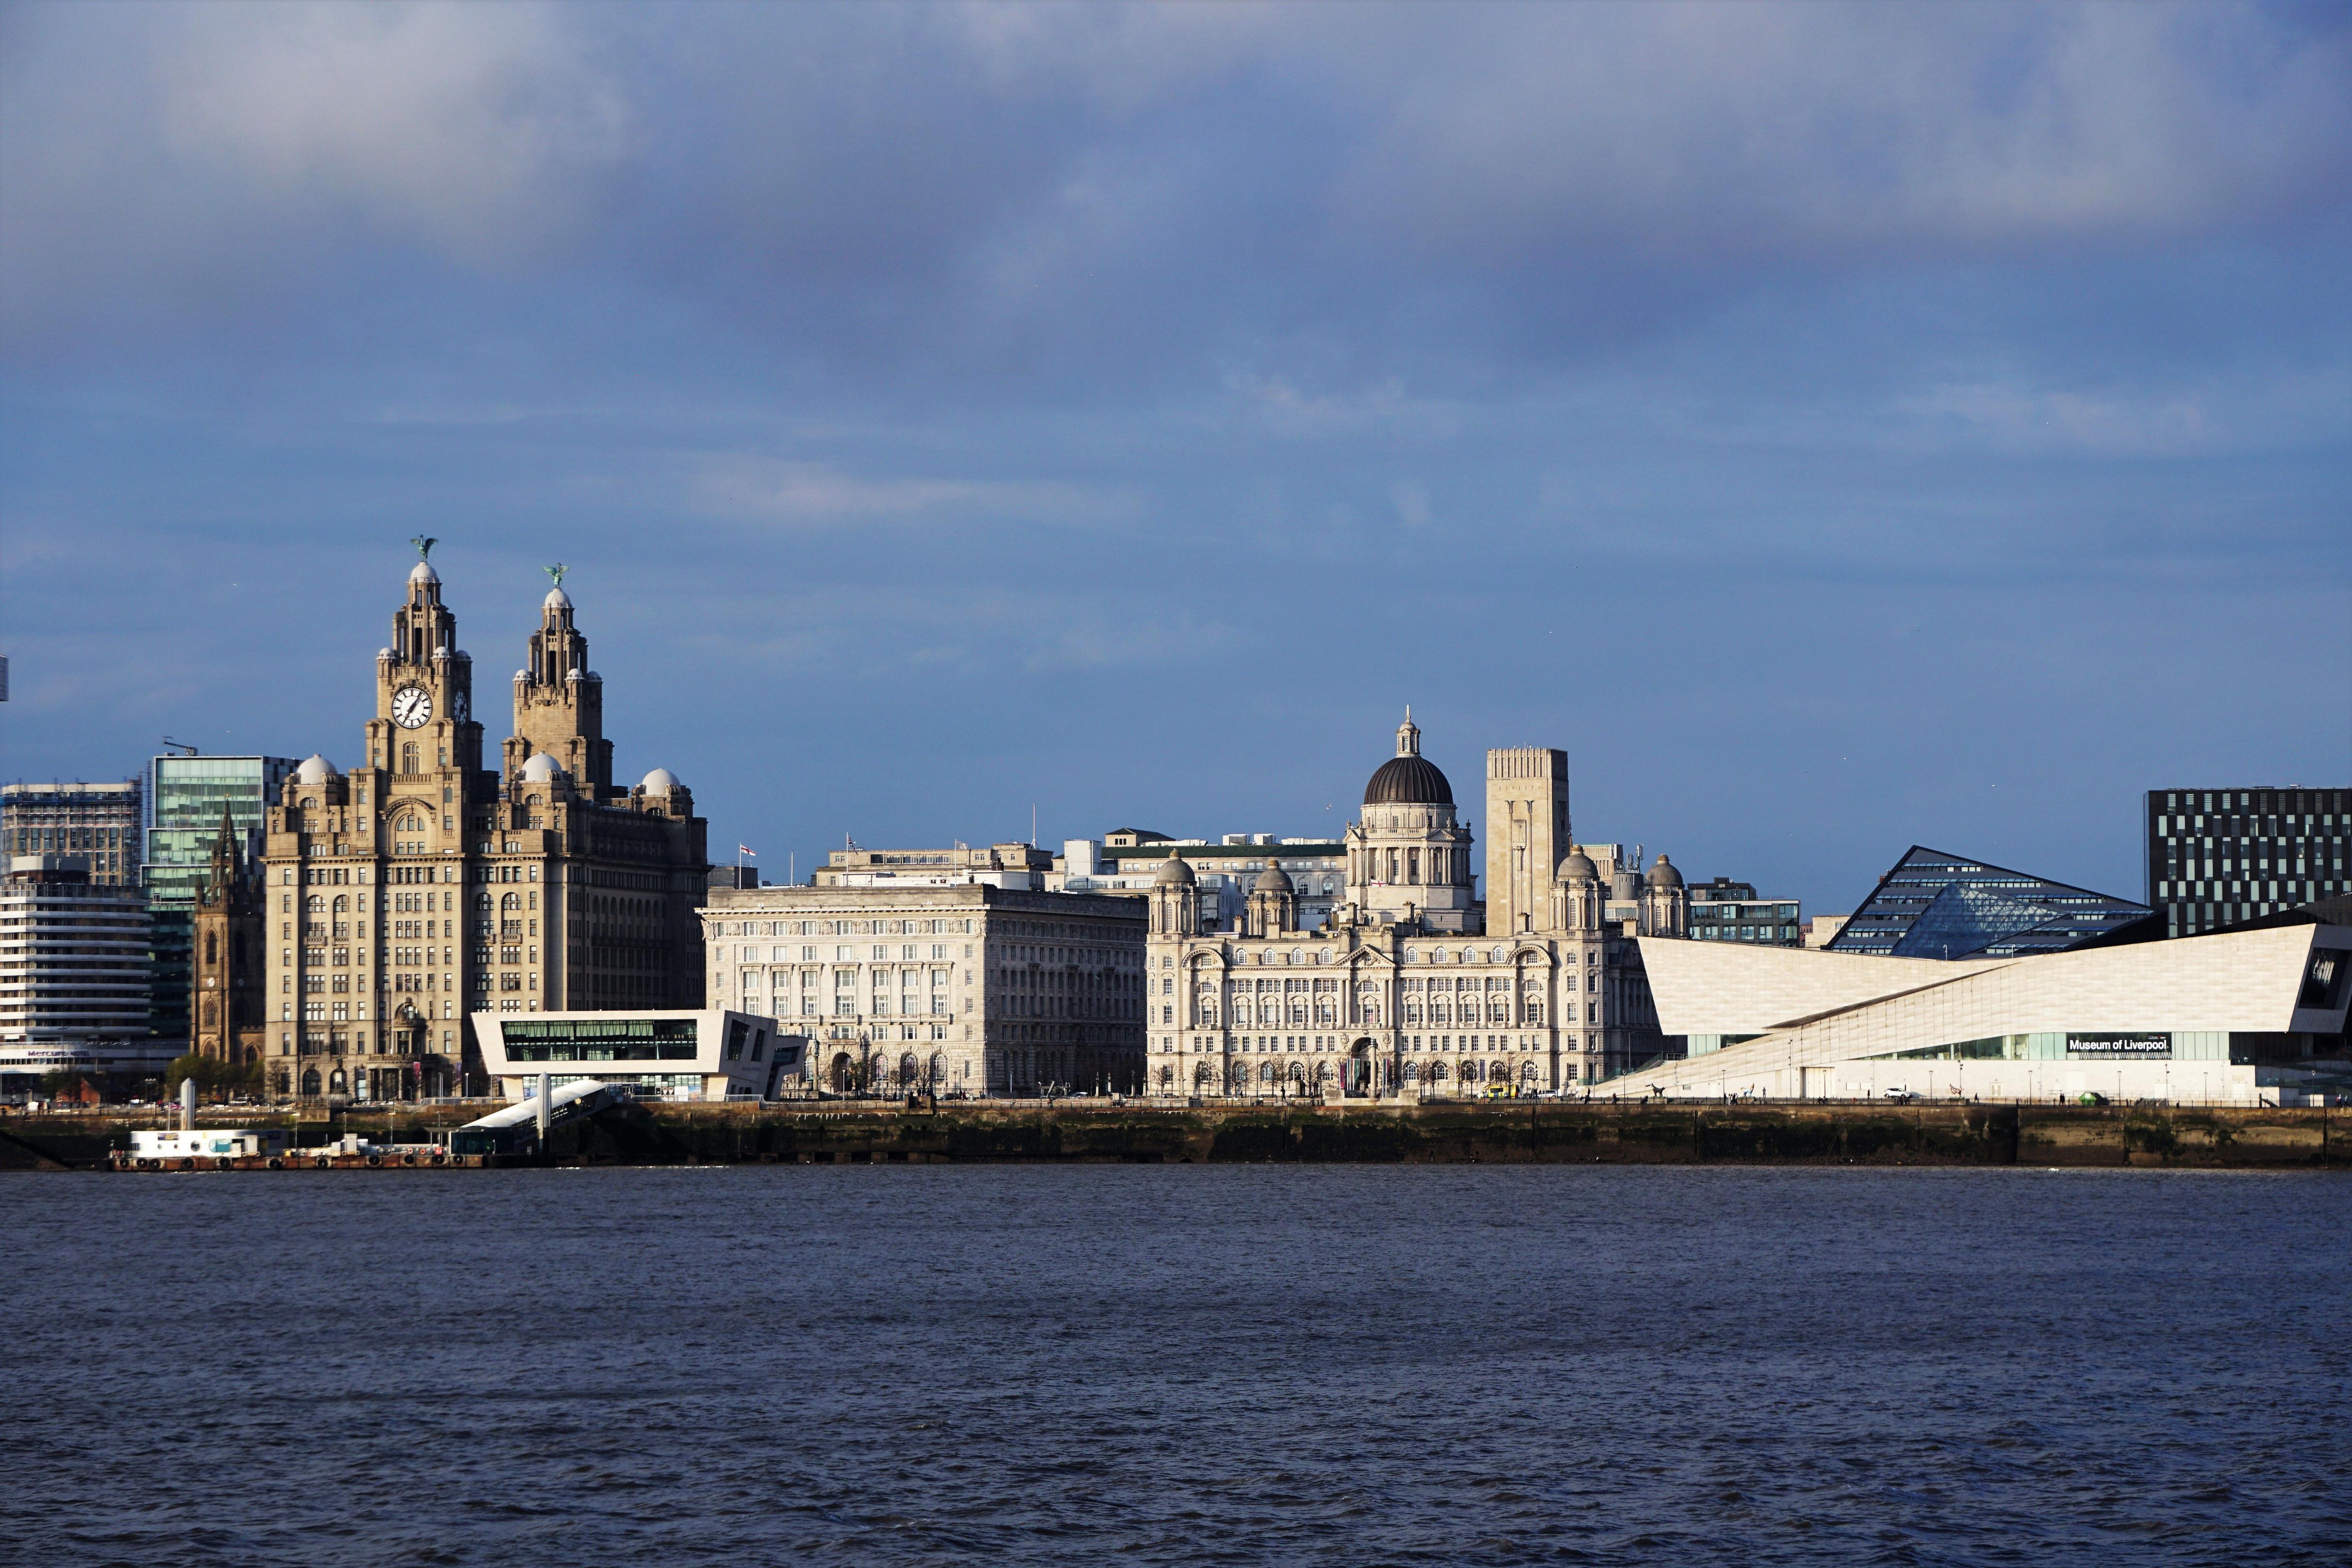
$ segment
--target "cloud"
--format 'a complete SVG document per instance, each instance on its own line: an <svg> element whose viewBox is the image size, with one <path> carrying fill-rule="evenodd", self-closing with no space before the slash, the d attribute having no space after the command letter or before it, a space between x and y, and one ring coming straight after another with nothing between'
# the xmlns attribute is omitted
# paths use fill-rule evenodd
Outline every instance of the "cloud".
<svg viewBox="0 0 2352 1568"><path fill-rule="evenodd" d="M2152 240L2184 243L2340 215L2352 167L2352 31L2255 6L1655 5L1322 7L1258 6L34 6L11 13L0 98L0 330L14 343L68 343L94 324L268 316L320 291L374 289L404 254L465 273L597 277L852 369L1047 376L1076 364L1144 387L1169 364L1189 374L1320 357L1367 381L1383 354L1443 354L1471 332L1538 352L1658 329L1721 291L1792 268L1835 271L1963 255L2032 256Z"/></svg>
<svg viewBox="0 0 2352 1568"><path fill-rule="evenodd" d="M726 457L699 463L692 486L698 509L718 516L812 527L866 523L1009 522L1087 525L1126 520L1137 510L1131 498L1060 481L1013 481L904 478L866 479L824 464Z"/></svg>

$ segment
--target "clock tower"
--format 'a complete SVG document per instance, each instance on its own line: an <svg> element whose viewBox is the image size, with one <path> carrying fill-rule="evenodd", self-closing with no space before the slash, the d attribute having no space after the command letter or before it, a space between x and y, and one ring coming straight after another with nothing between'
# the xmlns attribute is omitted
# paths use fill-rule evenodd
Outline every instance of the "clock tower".
<svg viewBox="0 0 2352 1568"><path fill-rule="evenodd" d="M428 552L436 541L420 536L388 645L377 655L375 715L366 723L363 759L346 774L320 754L304 761L268 814L260 914L268 949L260 1051L272 1093L304 1100L389 1101L456 1091L480 1076L471 1019L483 1013L700 1007L704 1003L698 910L708 889L707 827L684 784L659 767L631 789L611 784L612 744L602 736L602 689L560 584L547 597L515 694L515 734L505 742L501 768L484 769L482 728L472 712L471 669Z"/></svg>
<svg viewBox="0 0 2352 1568"><path fill-rule="evenodd" d="M376 717L367 725L366 764L409 777L452 768L468 779L481 767L482 729L473 719L471 705L471 660L456 645L456 618L442 602L440 579L428 559L434 538L415 539L421 558L409 574L405 603L394 617L392 644L378 654Z"/></svg>

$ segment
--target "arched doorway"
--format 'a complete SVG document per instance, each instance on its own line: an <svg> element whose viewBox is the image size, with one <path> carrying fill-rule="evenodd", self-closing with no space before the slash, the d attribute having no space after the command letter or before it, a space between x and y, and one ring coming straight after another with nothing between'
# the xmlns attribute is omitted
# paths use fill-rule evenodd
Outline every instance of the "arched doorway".
<svg viewBox="0 0 2352 1568"><path fill-rule="evenodd" d="M1348 1061L1344 1087L1345 1093L1366 1094L1371 1091L1374 1054L1373 1042L1368 1038L1360 1038L1351 1047Z"/></svg>
<svg viewBox="0 0 2352 1568"><path fill-rule="evenodd" d="M301 1078L301 1093L305 1098L317 1098L321 1091L320 1076L316 1068L304 1069Z"/></svg>
<svg viewBox="0 0 2352 1568"><path fill-rule="evenodd" d="M855 1089L856 1067L854 1060L846 1051L836 1053L832 1062L830 1071L831 1086L835 1093L850 1094Z"/></svg>

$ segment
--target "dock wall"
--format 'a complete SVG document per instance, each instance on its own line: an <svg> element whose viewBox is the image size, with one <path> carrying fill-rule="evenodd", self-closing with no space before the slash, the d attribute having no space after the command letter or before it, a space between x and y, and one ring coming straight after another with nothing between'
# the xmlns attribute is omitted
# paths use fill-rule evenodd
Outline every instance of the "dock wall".
<svg viewBox="0 0 2352 1568"><path fill-rule="evenodd" d="M906 1162L1548 1163L1892 1165L2318 1169L2347 1166L2350 1115L2327 1109L1819 1104L1584 1106L1538 1103L1514 1105L1189 1108L943 1106L935 1110L797 1105L635 1105L559 1132L551 1162L587 1164ZM98 1116L13 1118L0 1122L0 1169L100 1170L142 1121ZM479 1108L426 1107L413 1114L347 1113L327 1122L247 1113L235 1125L290 1127L299 1145L355 1131L381 1141L418 1142L479 1113Z"/></svg>

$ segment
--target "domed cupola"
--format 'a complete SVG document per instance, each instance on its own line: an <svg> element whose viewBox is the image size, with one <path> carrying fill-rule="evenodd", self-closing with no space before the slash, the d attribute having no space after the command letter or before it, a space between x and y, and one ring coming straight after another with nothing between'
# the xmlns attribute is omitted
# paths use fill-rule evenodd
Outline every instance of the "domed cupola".
<svg viewBox="0 0 2352 1568"><path fill-rule="evenodd" d="M1254 880L1244 908L1244 933L1254 938L1277 936L1297 931L1297 910L1293 881L1270 856L1266 866Z"/></svg>
<svg viewBox="0 0 2352 1568"><path fill-rule="evenodd" d="M1687 891L1682 875L1662 852L1646 873L1639 914L1639 930L1643 936L1682 938L1689 935Z"/></svg>
<svg viewBox="0 0 2352 1568"><path fill-rule="evenodd" d="M1572 848L1570 854L1561 860L1557 870L1556 879L1563 883L1598 882L1599 874L1596 863L1580 848Z"/></svg>
<svg viewBox="0 0 2352 1568"><path fill-rule="evenodd" d="M1156 872L1149 897L1150 930L1153 935L1186 937L1201 934L1197 877L1180 853L1171 853Z"/></svg>
<svg viewBox="0 0 2352 1568"><path fill-rule="evenodd" d="M1412 720L1408 706L1404 721L1397 730L1397 754L1374 772L1368 783L1363 796L1364 805L1454 805L1450 784L1442 771L1420 755L1420 731Z"/></svg>

